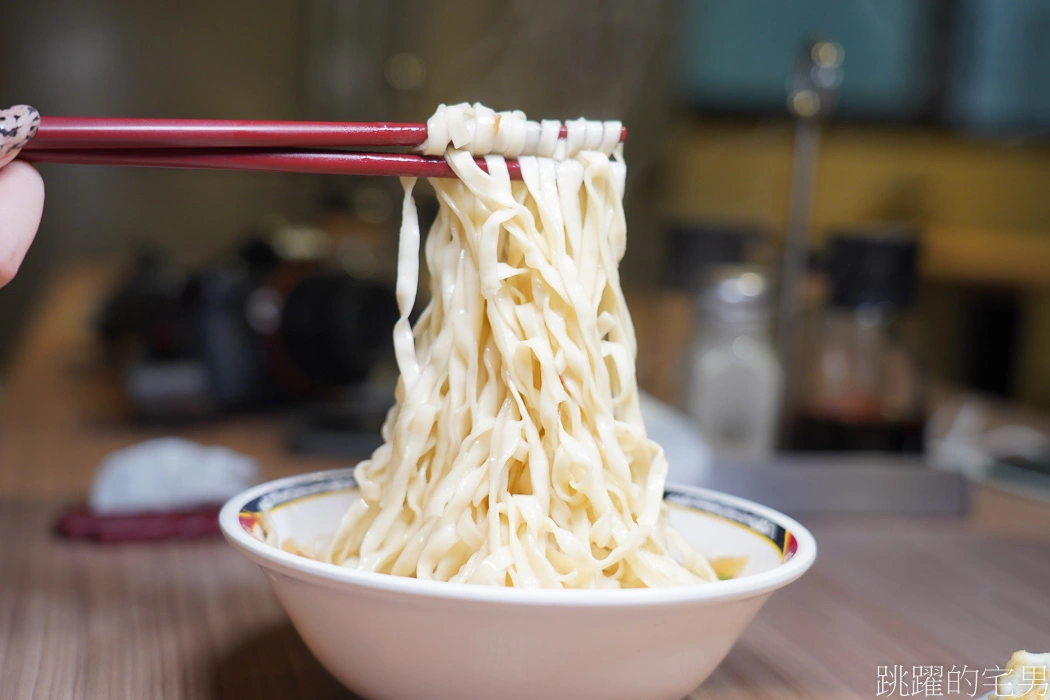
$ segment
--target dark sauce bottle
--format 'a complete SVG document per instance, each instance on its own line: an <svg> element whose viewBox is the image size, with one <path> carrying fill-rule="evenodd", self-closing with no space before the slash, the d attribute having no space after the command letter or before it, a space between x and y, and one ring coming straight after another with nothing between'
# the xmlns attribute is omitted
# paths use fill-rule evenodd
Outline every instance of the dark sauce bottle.
<svg viewBox="0 0 1050 700"><path fill-rule="evenodd" d="M918 453L923 451L923 393L917 363L900 336L903 317L913 304L917 247L915 234L899 227L882 227L842 232L830 241L828 263L830 294L828 307L818 320L805 352L805 388L790 429L792 448L807 451L872 451Z"/></svg>

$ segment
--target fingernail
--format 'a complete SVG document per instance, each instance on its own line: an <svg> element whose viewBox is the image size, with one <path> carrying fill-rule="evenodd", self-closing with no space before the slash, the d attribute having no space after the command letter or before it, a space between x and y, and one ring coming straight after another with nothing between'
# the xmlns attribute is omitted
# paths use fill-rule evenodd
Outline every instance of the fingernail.
<svg viewBox="0 0 1050 700"><path fill-rule="evenodd" d="M16 157L21 149L36 133L39 127L40 119L39 112L33 107L26 105L17 105L4 110L0 110L0 167L5 165Z"/></svg>

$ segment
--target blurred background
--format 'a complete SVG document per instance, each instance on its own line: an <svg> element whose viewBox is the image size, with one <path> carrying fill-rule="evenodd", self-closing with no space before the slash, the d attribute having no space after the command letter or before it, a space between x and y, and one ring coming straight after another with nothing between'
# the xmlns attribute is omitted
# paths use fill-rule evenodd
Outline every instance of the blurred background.
<svg viewBox="0 0 1050 700"><path fill-rule="evenodd" d="M949 0L617 0L598 4L584 1L462 0L449 7L423 1L263 0L247 3L46 0L9 6L0 27L0 104L29 103L48 115L423 122L440 102L480 101L497 109L523 109L530 117L620 119L627 125L629 250L622 269L640 338L639 381L651 395L689 415L717 456L763 463L784 452L891 453L954 470L1020 469L1022 490L1047 468L1048 443L1037 427L1050 403L1050 130L1050 6L1039 1ZM32 395L50 370L64 398L82 393L70 421L115 430L214 435L200 428L244 412L277 415L288 449L333 455L367 452L388 399L390 296L400 203L399 183L364 178L42 165L48 200L39 236L16 280L0 292L0 397ZM84 453L86 461L138 433L125 432ZM998 422L1016 431L998 442L984 439ZM928 488L954 494L955 482L937 481ZM236 446L253 451L248 431Z"/></svg>

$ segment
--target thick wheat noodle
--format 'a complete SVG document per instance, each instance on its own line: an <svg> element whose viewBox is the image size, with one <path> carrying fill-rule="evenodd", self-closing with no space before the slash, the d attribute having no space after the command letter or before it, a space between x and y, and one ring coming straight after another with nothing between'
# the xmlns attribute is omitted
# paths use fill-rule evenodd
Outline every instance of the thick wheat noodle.
<svg viewBox="0 0 1050 700"><path fill-rule="evenodd" d="M431 300L413 327L408 323L417 291L420 230L412 193L415 180L405 179L397 293L401 313L393 338L401 375L394 405L382 428L383 445L355 470L361 497L350 508L322 558L344 566L402 576L504 586L589 588L658 586L715 580L710 564L669 527L661 500L668 467L661 448L647 438L640 411L635 374L636 341L618 279L618 264L625 251L626 231L622 203L626 171L619 142L619 122L568 121L567 138L558 139L559 121L529 122L521 112L496 113L480 105L441 106L429 122L424 154L443 154L459 178L432 180L441 207L426 239L425 260L431 275ZM519 159L523 182L510 181L504 157ZM474 155L486 155L488 174L475 164Z"/></svg>

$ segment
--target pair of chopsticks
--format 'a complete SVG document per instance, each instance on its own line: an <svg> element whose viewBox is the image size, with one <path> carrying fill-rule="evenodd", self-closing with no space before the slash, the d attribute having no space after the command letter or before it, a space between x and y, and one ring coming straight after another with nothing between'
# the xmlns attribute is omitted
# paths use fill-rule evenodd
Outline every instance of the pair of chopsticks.
<svg viewBox="0 0 1050 700"><path fill-rule="evenodd" d="M377 122L369 123L262 121L229 121L60 117L41 117L38 131L18 156L28 162L284 172L326 174L420 177L455 177L444 158L405 153L379 153L336 149L371 147L417 147L427 139L426 124ZM510 177L521 179L518 162L507 160ZM479 166L485 168L484 159L478 159ZM625 129L620 140L627 138Z"/></svg>

